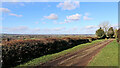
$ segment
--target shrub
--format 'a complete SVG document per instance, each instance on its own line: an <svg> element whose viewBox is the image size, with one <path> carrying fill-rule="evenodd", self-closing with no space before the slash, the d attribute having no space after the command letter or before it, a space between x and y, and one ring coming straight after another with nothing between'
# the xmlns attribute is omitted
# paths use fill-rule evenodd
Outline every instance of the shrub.
<svg viewBox="0 0 120 68"><path fill-rule="evenodd" d="M105 38L105 33L103 29L102 30L100 26L100 30L99 28L96 32L97 37L101 38Z"/></svg>
<svg viewBox="0 0 120 68"><path fill-rule="evenodd" d="M114 32L113 27L110 27L107 33L108 37L112 38L114 36Z"/></svg>
<svg viewBox="0 0 120 68"><path fill-rule="evenodd" d="M117 34L118 30L116 29L115 28L114 35L115 39L117 39L117 38L118 32Z"/></svg>
<svg viewBox="0 0 120 68"><path fill-rule="evenodd" d="M120 27L117 32L117 42L119 42L120 40Z"/></svg>

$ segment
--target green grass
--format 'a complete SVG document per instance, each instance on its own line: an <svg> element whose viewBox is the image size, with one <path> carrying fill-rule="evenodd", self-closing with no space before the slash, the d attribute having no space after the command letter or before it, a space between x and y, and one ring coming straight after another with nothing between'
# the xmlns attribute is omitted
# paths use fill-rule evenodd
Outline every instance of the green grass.
<svg viewBox="0 0 120 68"><path fill-rule="evenodd" d="M36 66L41 64L39 63L43 63L56 58L60 56L64 55L71 52L74 52L80 49L91 45L99 42L103 41L105 40L97 40L95 41L90 42L92 43L81 44L72 48L66 50L53 54L51 54L43 56L40 57L32 60L28 62L17 66L17 67L22 66Z"/></svg>
<svg viewBox="0 0 120 68"><path fill-rule="evenodd" d="M109 44L102 49L93 59L88 65L89 66L118 66L118 42L117 44L116 40L115 40Z"/></svg>

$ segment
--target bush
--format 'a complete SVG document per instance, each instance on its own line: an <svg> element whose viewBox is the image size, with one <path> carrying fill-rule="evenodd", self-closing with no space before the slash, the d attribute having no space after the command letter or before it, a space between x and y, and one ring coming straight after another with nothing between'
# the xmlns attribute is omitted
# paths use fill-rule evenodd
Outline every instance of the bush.
<svg viewBox="0 0 120 68"><path fill-rule="evenodd" d="M108 37L112 38L114 35L114 31L112 26L111 29L110 27L107 33Z"/></svg>
<svg viewBox="0 0 120 68"><path fill-rule="evenodd" d="M120 40L120 27L117 32L117 42L119 42Z"/></svg>
<svg viewBox="0 0 120 68"><path fill-rule="evenodd" d="M114 34L115 39L117 39L118 35L117 31L118 33L118 31L119 30L115 29Z"/></svg>
<svg viewBox="0 0 120 68"><path fill-rule="evenodd" d="M102 30L100 26L100 30L99 28L96 32L97 37L100 38L105 38L106 34L105 36L105 33L103 29Z"/></svg>
<svg viewBox="0 0 120 68"><path fill-rule="evenodd" d="M66 49L77 45L80 44L89 42L90 41L86 38L87 39L73 38L61 38L63 39L55 38L47 38L47 39L31 40L16 40L7 42L2 45L2 56L3 62L2 66L5 68L8 67L12 67L24 62L26 62L30 60L44 55L53 53L61 51Z"/></svg>

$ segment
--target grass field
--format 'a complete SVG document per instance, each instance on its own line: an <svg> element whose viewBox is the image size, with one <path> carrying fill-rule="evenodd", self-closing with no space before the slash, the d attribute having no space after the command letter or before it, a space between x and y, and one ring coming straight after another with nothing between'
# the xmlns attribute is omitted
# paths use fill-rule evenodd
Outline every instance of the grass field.
<svg viewBox="0 0 120 68"><path fill-rule="evenodd" d="M115 40L101 50L93 59L88 65L89 66L118 66L118 42L117 44L116 40Z"/></svg>
<svg viewBox="0 0 120 68"><path fill-rule="evenodd" d="M97 40L95 41L90 42L92 43L81 44L72 48L62 51L58 53L47 55L34 59L28 62L17 66L17 67L22 66L36 66L41 64L39 63L43 63L56 58L60 56L64 55L68 53L76 51L80 49L91 45L99 42L103 41L105 40Z"/></svg>

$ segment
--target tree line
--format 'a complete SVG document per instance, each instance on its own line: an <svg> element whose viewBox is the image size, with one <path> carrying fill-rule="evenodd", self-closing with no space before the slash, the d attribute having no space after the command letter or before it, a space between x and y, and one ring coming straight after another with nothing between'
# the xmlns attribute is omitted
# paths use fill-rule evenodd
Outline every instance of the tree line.
<svg viewBox="0 0 120 68"><path fill-rule="evenodd" d="M109 23L110 22L104 22L100 24L99 27L100 27L97 31L96 29L96 34L98 38L117 38L117 29L116 29L112 27L111 26Z"/></svg>

